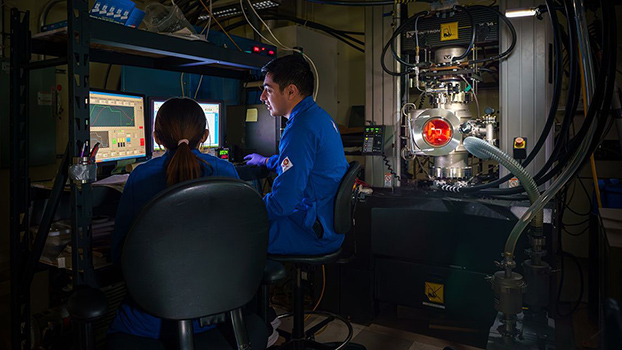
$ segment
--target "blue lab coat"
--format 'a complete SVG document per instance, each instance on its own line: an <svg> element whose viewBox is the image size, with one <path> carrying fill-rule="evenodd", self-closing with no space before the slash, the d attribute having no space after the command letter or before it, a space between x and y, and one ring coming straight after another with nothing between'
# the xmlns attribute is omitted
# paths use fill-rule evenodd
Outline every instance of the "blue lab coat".
<svg viewBox="0 0 622 350"><path fill-rule="evenodd" d="M164 156L152 159L136 168L130 175L124 189L117 211L111 249L112 260L117 266L120 262L123 243L132 223L146 204L157 194L166 188L166 173L165 162L167 158L171 156L171 152L167 152ZM116 316L109 329L109 333L119 332L157 339L163 336L171 337L175 334L161 334L162 323L160 319L141 310L130 298L126 298L117 311ZM209 166L203 164L204 176L214 176L239 178L234 166L230 163L207 154L203 154L193 149L193 153L209 163ZM195 320L194 327L196 333L211 329L213 326L200 328Z"/></svg>
<svg viewBox="0 0 622 350"><path fill-rule="evenodd" d="M272 186L272 192L264 197L270 222L269 254L279 254L313 255L333 252L340 247L344 239L344 235L335 233L333 220L334 214L334 199L340 183L348 168L339 131L331 116L316 104L310 95L296 105L292 111L279 146L279 154L268 158L267 167L276 171L277 176ZM314 224L317 230L320 223L324 233L319 237Z"/></svg>

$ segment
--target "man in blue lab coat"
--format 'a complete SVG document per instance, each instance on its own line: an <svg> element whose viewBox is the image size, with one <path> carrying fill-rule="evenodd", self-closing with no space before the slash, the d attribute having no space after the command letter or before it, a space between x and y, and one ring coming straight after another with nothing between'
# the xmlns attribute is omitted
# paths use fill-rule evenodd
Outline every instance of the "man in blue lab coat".
<svg viewBox="0 0 622 350"><path fill-rule="evenodd" d="M309 65L301 55L294 54L273 60L263 67L262 71L265 75L261 100L267 107L272 116L288 118L288 122L281 139L279 147L279 153L268 158L258 154L251 154L245 157L249 165L264 166L277 172L277 176L272 186L272 192L266 195L264 199L270 221L269 254L313 255L334 252L341 246L345 235L335 233L333 223L334 199L340 183L348 168L339 131L335 123L329 114L316 104L313 98L314 77Z"/></svg>

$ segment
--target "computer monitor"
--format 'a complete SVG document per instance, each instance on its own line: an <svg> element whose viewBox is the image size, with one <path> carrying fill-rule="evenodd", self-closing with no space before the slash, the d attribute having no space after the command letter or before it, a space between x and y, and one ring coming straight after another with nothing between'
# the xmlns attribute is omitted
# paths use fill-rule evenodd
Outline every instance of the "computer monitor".
<svg viewBox="0 0 622 350"><path fill-rule="evenodd" d="M143 96L129 93L117 93L92 90L90 94L90 143L93 148L98 141L100 143L96 158L96 163L146 157L151 154L146 144L145 135L150 132L145 117L145 105Z"/></svg>
<svg viewBox="0 0 622 350"><path fill-rule="evenodd" d="M222 142L222 102L215 100L195 100L202 108L206 117L206 126L209 131L209 135L205 142L200 145L199 149L203 151L209 148L217 148L221 146ZM155 97L151 97L151 124L152 130L154 130L155 122L159 108L169 98ZM156 143L152 133L151 139L154 154L162 153L165 151L163 146L161 146Z"/></svg>

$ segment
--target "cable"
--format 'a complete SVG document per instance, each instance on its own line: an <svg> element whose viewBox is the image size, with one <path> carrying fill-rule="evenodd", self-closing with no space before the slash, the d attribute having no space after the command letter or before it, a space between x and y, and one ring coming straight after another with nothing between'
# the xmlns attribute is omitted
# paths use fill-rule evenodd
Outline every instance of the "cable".
<svg viewBox="0 0 622 350"><path fill-rule="evenodd" d="M599 71L596 86L606 85L604 89L596 89L593 100L589 107L588 114L579 133L570 142L570 149L576 149L584 140L593 122L598 130L595 130L591 135L595 135L592 139L591 147L596 147L600 142L604 126L603 122L598 122L601 118L595 119L596 115L602 115L601 106L610 106L613 89L612 71L615 69L615 51L610 54L610 48L616 40L615 30L605 28L602 32L607 32L614 33L602 39L610 42L603 45L604 50L602 57L607 59L606 64L601 67ZM564 168L574 155L575 151L567 153L558 160L559 162L557 166L539 179L538 184L543 184ZM520 193L521 189L515 189L482 191L487 193L506 194ZM605 21L610 28L615 25L615 20ZM602 10L606 15L610 15L606 10ZM567 18L571 19L574 17L567 15ZM568 6L566 6L567 14L572 12L568 12ZM585 159L585 153L580 159ZM571 30L575 26L570 26ZM551 158L549 160L556 160Z"/></svg>
<svg viewBox="0 0 622 350"><path fill-rule="evenodd" d="M185 98L184 85L183 78L184 74L183 71L180 76L181 93L183 99L184 96Z"/></svg>
<svg viewBox="0 0 622 350"><path fill-rule="evenodd" d="M265 14L263 18L267 20L274 19L280 19L289 21L310 27L316 29L323 31L327 34L332 36L336 38L351 47L360 52L364 52L364 49L357 46L353 43L364 45L364 42L348 35L348 32L341 31L315 22L308 21L295 17L283 15L275 13L274 14L269 14L266 16ZM246 20L241 20L224 28L231 30L244 25L248 24ZM349 40L353 42L347 41Z"/></svg>
<svg viewBox="0 0 622 350"><path fill-rule="evenodd" d="M475 100L477 109L477 115L478 119L481 115L480 112L480 107L476 92L473 90L471 85L463 75L459 75L462 80L468 85L466 86L470 86Z"/></svg>
<svg viewBox="0 0 622 350"><path fill-rule="evenodd" d="M524 167L531 163L532 161L540 151L546 140L555 122L555 118L558 108L562 85L561 60L555 59L555 75L554 90L547 120L543 129L534 147L525 160L521 165ZM552 8L549 0L546 5L550 7L549 14L553 27L555 57L561 57L561 49L559 33L559 27L556 12ZM489 183L472 187L462 187L459 192L468 193L475 192L500 185L512 178L512 173ZM574 114L574 109L567 105L565 110L565 114L571 121ZM574 91L576 87L575 83L576 79L571 79L570 91ZM570 76L575 77L576 72ZM571 73L575 72L571 69ZM551 156L551 159L555 157Z"/></svg>
<svg viewBox="0 0 622 350"><path fill-rule="evenodd" d="M561 267L560 272L560 282L559 282L557 298L556 309L558 315L563 318L567 318L575 313L581 303L583 297L584 289L584 282L583 271L579 261L574 255L568 252L563 251L561 247L561 240L560 242L560 250L561 258L560 263ZM579 295L576 301L574 306L569 313L565 314L561 313L559 309L559 302L561 295L564 279L565 272L564 265L564 259L566 256L572 259L575 263L577 267L579 272L580 284L580 290Z"/></svg>
<svg viewBox="0 0 622 350"><path fill-rule="evenodd" d="M261 22L279 45L278 45L267 39L254 27L249 19L246 14L244 7L243 0L240 0L240 4L242 13L247 21L250 27L263 39L268 43L274 46L280 47L283 50L296 52L300 54L311 64L316 79L316 87L313 94L313 99L316 100L319 89L320 84L319 77L319 73L315 64L310 57L300 50L288 47L284 45L278 40L269 27L263 20L256 11L250 2L250 0L247 0L252 10Z"/></svg>
<svg viewBox="0 0 622 350"><path fill-rule="evenodd" d="M456 9L460 9L466 13L469 18L469 20L471 24L471 40L468 47L467 48L463 54L457 57L452 57L451 61L453 62L461 60L465 58L470 53L473 48L475 41L476 35L475 22L473 17L471 13L466 7L460 6L455 6Z"/></svg>
<svg viewBox="0 0 622 350"><path fill-rule="evenodd" d="M488 11L492 12L498 15L501 20L505 23L510 30L512 35L512 40L511 44L506 51L498 55L489 58L481 59L473 61L469 61L469 64L474 64L503 59L510 54L513 50L516 44L517 40L517 36L516 31L510 20L503 14L494 8L493 7L478 5L474 5L469 7L472 9L484 9ZM472 35L475 36L475 34Z"/></svg>
<svg viewBox="0 0 622 350"><path fill-rule="evenodd" d="M111 72L112 64L109 64L106 73L104 83L104 90L108 89L107 88L107 85L110 73Z"/></svg>
<svg viewBox="0 0 622 350"><path fill-rule="evenodd" d="M206 40L208 39L211 23L212 17L210 14L207 25L205 26L201 32L202 35L206 30L205 36ZM209 6L210 8L209 12L212 13L213 11L213 0L209 0Z"/></svg>
<svg viewBox="0 0 622 350"><path fill-rule="evenodd" d="M216 23L230 40L238 49L241 53L243 51L228 33L222 26L215 16L214 18L211 10L207 7L203 1L204 0L199 0L200 2L207 11L209 14L211 19L213 16L213 18Z"/></svg>
<svg viewBox="0 0 622 350"><path fill-rule="evenodd" d="M194 99L198 98L197 97L197 95L201 86L202 82L204 76L202 75L201 74L199 81L194 95Z"/></svg>
<svg viewBox="0 0 622 350"><path fill-rule="evenodd" d="M323 298L325 290L326 282L325 269L325 265L322 265L322 287L319 299L318 300L312 310L312 312L316 311ZM309 317L310 319L311 314L309 314L305 317L304 321L307 321Z"/></svg>
<svg viewBox="0 0 622 350"><path fill-rule="evenodd" d="M389 40L383 48L380 59L381 66L384 71L388 74L392 76L405 76L409 74L409 71L399 72L390 71L387 67L385 63L385 56L387 51L389 47L393 47L393 42L397 36L401 35L401 33L407 26L418 18L430 13L427 11L423 11L414 15L403 22L394 32ZM392 50L395 59L400 63L408 67L414 67L414 65L403 60L396 55L394 50Z"/></svg>
<svg viewBox="0 0 622 350"><path fill-rule="evenodd" d="M382 156L383 160L387 168L394 177L399 181L401 181L401 177L397 174L395 172L392 168L387 157L385 153L383 151Z"/></svg>

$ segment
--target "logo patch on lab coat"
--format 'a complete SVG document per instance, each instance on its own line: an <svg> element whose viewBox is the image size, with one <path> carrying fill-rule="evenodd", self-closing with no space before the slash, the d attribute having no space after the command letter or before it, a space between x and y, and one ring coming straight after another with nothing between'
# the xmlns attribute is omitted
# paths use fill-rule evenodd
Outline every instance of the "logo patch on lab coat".
<svg viewBox="0 0 622 350"><path fill-rule="evenodd" d="M293 167L293 163L290 161L289 157L286 157L281 163L282 172L284 173L285 172L291 168Z"/></svg>

